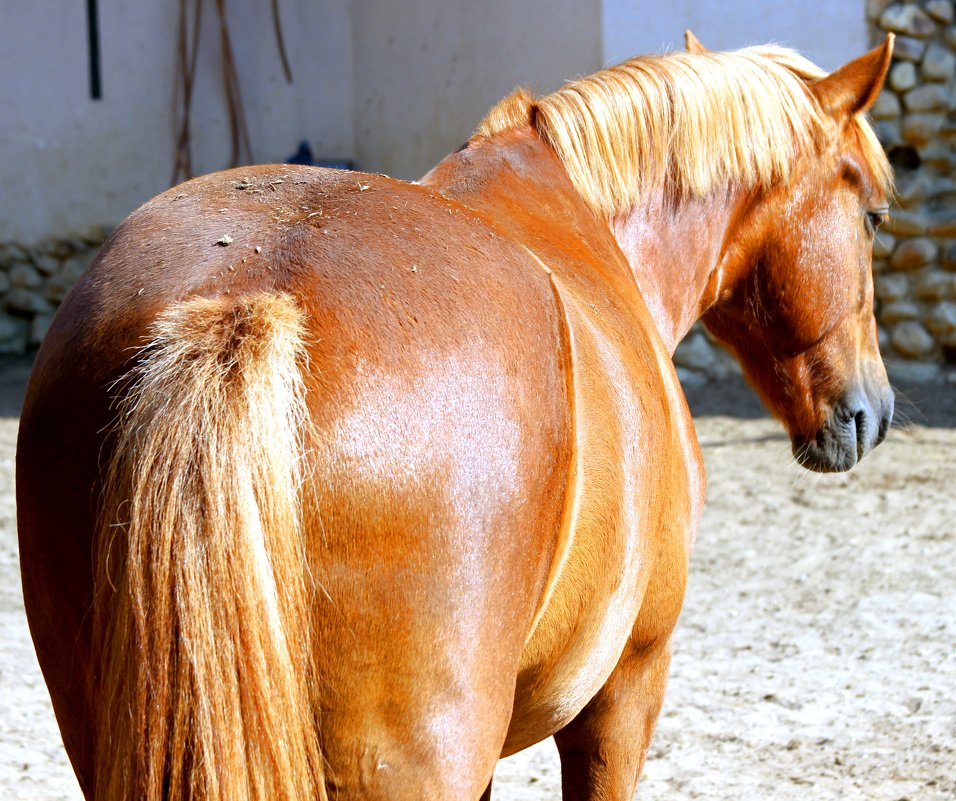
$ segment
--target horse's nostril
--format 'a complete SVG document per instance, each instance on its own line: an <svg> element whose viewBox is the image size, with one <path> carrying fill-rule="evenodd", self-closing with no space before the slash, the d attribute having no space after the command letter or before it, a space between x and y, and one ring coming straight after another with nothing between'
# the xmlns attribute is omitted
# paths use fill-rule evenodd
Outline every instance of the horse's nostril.
<svg viewBox="0 0 956 801"><path fill-rule="evenodd" d="M856 437L856 444L857 460L861 459L864 454L866 446L866 413L862 410L858 410L854 416L854 421Z"/></svg>

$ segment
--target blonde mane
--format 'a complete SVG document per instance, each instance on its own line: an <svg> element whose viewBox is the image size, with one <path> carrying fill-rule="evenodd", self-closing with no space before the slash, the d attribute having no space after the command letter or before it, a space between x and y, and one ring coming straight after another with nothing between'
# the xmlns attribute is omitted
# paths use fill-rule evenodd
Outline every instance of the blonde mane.
<svg viewBox="0 0 956 801"><path fill-rule="evenodd" d="M820 106L809 86L827 74L792 50L767 45L728 53L676 53L639 57L569 83L553 93L537 99L521 89L499 103L485 117L471 141L478 142L530 122L562 161L576 189L594 209L609 216L628 212L649 188L665 185L677 193L701 196L727 185L763 186L786 181L798 156L819 152L841 132ZM847 134L856 137L866 162L878 185L888 194L893 183L888 161L868 122L860 114L850 121Z"/></svg>

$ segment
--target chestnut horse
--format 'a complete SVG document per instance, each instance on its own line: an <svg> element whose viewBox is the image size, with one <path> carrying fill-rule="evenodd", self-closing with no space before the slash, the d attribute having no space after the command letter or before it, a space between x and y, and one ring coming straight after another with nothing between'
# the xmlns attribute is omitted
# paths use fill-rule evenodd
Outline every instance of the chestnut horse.
<svg viewBox="0 0 956 801"><path fill-rule="evenodd" d="M711 54L690 38L689 53L637 58L536 99L521 90L494 107L467 145L414 184L379 176L286 166L251 167L194 179L149 201L122 223L60 310L37 357L20 426L17 485L23 584L30 625L67 750L88 799L131 799L476 799L488 796L496 760L553 735L561 755L564 799L629 799L636 786L661 703L704 485L700 452L670 355L698 317L738 356L750 380L790 432L797 460L815 470L846 470L883 438L892 414L892 396L877 348L870 270L872 230L886 211L890 168L862 114L880 91L893 40L828 75L790 51L771 47Z"/></svg>

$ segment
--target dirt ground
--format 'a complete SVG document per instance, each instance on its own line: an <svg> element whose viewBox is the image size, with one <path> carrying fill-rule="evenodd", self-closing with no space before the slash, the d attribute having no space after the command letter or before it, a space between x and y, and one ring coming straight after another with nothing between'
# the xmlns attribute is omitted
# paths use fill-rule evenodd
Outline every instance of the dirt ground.
<svg viewBox="0 0 956 801"><path fill-rule="evenodd" d="M807 801L857 801L953 801L956 797L956 497L956 375L909 389L899 411L907 423L894 429L885 443L849 475L812 475L793 464L786 438L740 383L701 386L690 392L709 475L708 500L693 560L685 608L676 636L669 692L637 797L643 801ZM21 359L0 363L0 796L11 801L79 800L80 795L62 747L23 617L17 564L13 486L14 452L19 401L30 364ZM559 798L559 772L553 745L546 743L502 762L496 775L495 801L542 801Z"/></svg>

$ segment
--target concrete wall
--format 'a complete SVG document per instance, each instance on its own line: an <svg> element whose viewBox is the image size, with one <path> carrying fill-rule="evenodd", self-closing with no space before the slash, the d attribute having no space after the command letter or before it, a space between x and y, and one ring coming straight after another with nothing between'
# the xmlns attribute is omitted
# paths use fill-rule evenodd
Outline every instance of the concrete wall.
<svg viewBox="0 0 956 801"><path fill-rule="evenodd" d="M869 46L864 10L864 0L708 0L671 0L663 4L657 0L603 0L603 24L604 56L606 63L615 63L637 54L668 49L683 49L683 31L690 27L707 48L718 50L735 49L754 44L764 44L771 41L797 49L824 69L831 70L864 52Z"/></svg>
<svg viewBox="0 0 956 801"><path fill-rule="evenodd" d="M404 0L400 4L386 0L353 0L355 121L356 155L363 168L407 178L417 177L466 140L489 107L520 84L542 91L553 89L567 79L597 70L602 63L600 3L577 0L442 0Z"/></svg>
<svg viewBox="0 0 956 801"><path fill-rule="evenodd" d="M521 3L412 0L326 0L321 3L290 0L281 3L284 30L295 81L291 86L283 80L267 2L232 0L227 4L231 35L256 162L283 160L302 139L309 139L317 156L357 159L363 168L416 178L467 137L486 109L520 82L544 90L601 65L599 4L568 0L529 0ZM31 243L119 221L132 209L170 184L173 140L171 106L175 66L177 5L163 0L100 0L103 100L90 99L85 4L40 0L4 0L0 20L0 109L0 241ZM205 1L192 123L194 171L201 173L227 167L229 140L215 6Z"/></svg>
<svg viewBox="0 0 956 801"><path fill-rule="evenodd" d="M95 101L89 96L86 3L57 0L3 0L0 22L0 241L31 242L80 230L92 224L115 224L130 210L169 185L172 168L172 130L171 109L178 4L164 0L100 0L103 100ZM351 23L348 0L281 3L284 30L295 81L290 87L282 77L268 2L228 2L229 21L255 158L260 161L280 161L295 150L299 140L308 137L319 154L350 157L353 148L351 62ZM213 3L205 2L193 117L194 169L200 173L228 166L229 136L221 78L218 22Z"/></svg>

